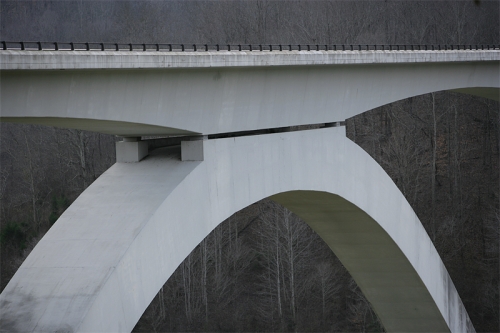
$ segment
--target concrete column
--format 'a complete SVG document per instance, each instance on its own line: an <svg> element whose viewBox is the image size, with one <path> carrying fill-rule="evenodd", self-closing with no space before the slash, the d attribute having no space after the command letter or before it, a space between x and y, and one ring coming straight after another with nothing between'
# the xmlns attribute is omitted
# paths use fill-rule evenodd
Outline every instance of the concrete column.
<svg viewBox="0 0 500 333"><path fill-rule="evenodd" d="M207 135L191 137L190 136L189 141L181 141L181 161L204 161L204 145L208 139Z"/></svg>
<svg viewBox="0 0 500 333"><path fill-rule="evenodd" d="M140 137L124 137L122 141L116 143L116 159L117 163L129 163L138 162L148 155L148 143L140 140Z"/></svg>

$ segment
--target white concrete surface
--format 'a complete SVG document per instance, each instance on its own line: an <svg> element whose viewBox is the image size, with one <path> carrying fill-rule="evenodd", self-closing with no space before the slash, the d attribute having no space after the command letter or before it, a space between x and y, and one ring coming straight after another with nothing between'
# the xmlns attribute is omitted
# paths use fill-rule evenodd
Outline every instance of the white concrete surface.
<svg viewBox="0 0 500 333"><path fill-rule="evenodd" d="M319 51L265 52L195 52L173 53L166 52L0 51L1 79L0 120L74 128L124 136L202 134L212 134L341 121L376 107L409 97L442 90L455 90L498 100L500 88L500 50L485 51L366 51L332 52Z"/></svg>
<svg viewBox="0 0 500 333"><path fill-rule="evenodd" d="M2 330L13 332L129 332L161 287L177 267L202 239L222 221L243 208L263 198L270 197L294 211L315 229L345 265L373 306L388 332L474 332L473 327L450 278L433 245L414 212L395 185L379 165L358 146L346 138L343 126L323 129L204 141L204 162L181 162L179 148L161 149L154 151L141 162L116 164L91 185L59 219L31 253L0 296Z"/></svg>
<svg viewBox="0 0 500 333"><path fill-rule="evenodd" d="M116 142L116 161L119 163L127 163L138 162L148 155L148 143L145 141L136 140L132 141L128 141L125 137L123 141Z"/></svg>
<svg viewBox="0 0 500 333"><path fill-rule="evenodd" d="M275 51L221 51L177 52L137 51L30 51L0 50L0 70L21 70L86 69L131 69L192 68L293 66L365 64L424 63L469 62L499 61L500 50L488 50L394 51Z"/></svg>
<svg viewBox="0 0 500 333"><path fill-rule="evenodd" d="M188 141L181 141L181 161L204 161L204 143L207 138L204 139Z"/></svg>

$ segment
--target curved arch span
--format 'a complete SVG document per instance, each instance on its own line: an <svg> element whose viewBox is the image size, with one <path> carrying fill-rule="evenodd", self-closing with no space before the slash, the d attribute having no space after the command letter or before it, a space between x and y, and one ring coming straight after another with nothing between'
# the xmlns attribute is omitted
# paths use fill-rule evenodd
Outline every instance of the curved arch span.
<svg viewBox="0 0 500 333"><path fill-rule="evenodd" d="M372 304L387 331L433 331L470 332L474 329L454 286L440 258L420 222L403 196L382 168L363 150L345 137L345 128L325 129L203 141L206 160L199 162L180 162L178 148L159 149L139 163L116 164L88 188L60 218L28 257L1 295L3 329L10 331L55 331L59 330L89 332L131 331L160 288L183 260L219 223L234 213L259 200L268 197L284 205L299 215L319 233L341 260Z"/></svg>

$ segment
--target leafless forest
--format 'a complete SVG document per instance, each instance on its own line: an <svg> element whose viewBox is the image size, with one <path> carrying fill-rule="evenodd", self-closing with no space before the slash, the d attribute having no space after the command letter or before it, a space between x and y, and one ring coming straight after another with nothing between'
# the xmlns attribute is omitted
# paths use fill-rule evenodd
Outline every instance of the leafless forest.
<svg viewBox="0 0 500 333"><path fill-rule="evenodd" d="M499 44L499 1L143 1L142 1L7 1L1 0L1 41L52 41L146 43L367 44ZM136 332L199 331L331 331L375 332L384 331L375 314L349 274L331 251L305 223L282 207L267 199L248 207L222 223L189 255L159 292L135 328ZM447 92L437 92L404 100L365 113L347 120L347 136L369 153L389 174L413 207L434 243L452 278L478 332L499 332L499 319L500 119L498 102ZM94 133L38 126L1 123L0 207L1 291L37 242L75 198L114 162L114 137Z"/></svg>

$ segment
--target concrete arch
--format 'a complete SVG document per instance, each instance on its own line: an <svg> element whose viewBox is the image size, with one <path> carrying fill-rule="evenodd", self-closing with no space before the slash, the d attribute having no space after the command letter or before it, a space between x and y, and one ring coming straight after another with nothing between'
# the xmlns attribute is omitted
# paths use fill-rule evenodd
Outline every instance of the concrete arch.
<svg viewBox="0 0 500 333"><path fill-rule="evenodd" d="M453 90L474 94L498 100L500 88L500 51L456 51L358 51L348 52L322 51L249 53L239 52L169 54L159 53L90 52L0 51L0 60L5 59L5 68L2 72L1 99L2 121L25 122L89 130L122 136L200 134L212 134L341 121L368 110L406 98L436 91Z"/></svg>
<svg viewBox="0 0 500 333"><path fill-rule="evenodd" d="M319 233L341 259L370 301L388 331L433 331L470 332L474 329L444 265L417 217L396 186L378 164L359 147L346 138L344 128L325 129L203 141L205 161L181 162L177 148L158 149L140 163L116 164L88 188L61 217L28 257L0 297L2 330L38 332L57 330L91 332L130 331L166 280L199 242L222 221L239 210L263 198L270 197L296 212Z"/></svg>

